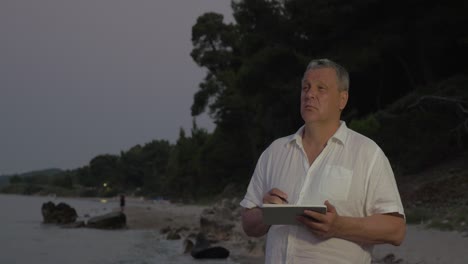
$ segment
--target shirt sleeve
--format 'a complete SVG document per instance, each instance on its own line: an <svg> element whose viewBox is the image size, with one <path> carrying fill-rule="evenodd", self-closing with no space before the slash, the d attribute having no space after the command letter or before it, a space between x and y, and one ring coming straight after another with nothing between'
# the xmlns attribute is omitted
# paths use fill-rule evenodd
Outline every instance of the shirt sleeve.
<svg viewBox="0 0 468 264"><path fill-rule="evenodd" d="M380 148L375 152L374 161L371 165L367 192L366 205L366 211L367 215L394 213L398 213L405 217L404 211L395 178L389 161Z"/></svg>
<svg viewBox="0 0 468 264"><path fill-rule="evenodd" d="M247 189L247 192L244 198L240 203L242 207L250 209L255 207L259 207L263 204L264 186L263 182L265 169L264 167L266 163L264 160L266 155L264 151L258 161L254 172Z"/></svg>

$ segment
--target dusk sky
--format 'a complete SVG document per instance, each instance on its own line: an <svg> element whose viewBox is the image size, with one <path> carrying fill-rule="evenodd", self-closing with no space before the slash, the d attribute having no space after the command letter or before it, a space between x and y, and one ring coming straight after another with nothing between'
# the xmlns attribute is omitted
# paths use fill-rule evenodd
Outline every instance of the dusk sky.
<svg viewBox="0 0 468 264"><path fill-rule="evenodd" d="M191 28L202 13L213 11L225 15L225 21L233 22L229 0L17 0L1 0L0 8L0 175L18 173L47 168L73 169L86 165L95 156L101 154L117 154L137 144L144 144L156 139L166 139L175 144L181 127L188 131L193 126L190 111L194 95L205 74L205 70L197 66L190 57L191 45ZM206 115L197 119L198 125L212 131L214 126Z"/></svg>

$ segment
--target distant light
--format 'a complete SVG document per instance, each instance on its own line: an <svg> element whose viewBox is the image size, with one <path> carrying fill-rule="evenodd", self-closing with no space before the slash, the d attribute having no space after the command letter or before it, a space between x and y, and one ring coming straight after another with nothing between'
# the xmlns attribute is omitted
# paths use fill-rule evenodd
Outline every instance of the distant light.
<svg viewBox="0 0 468 264"><path fill-rule="evenodd" d="M103 183L103 187L107 187L107 183Z"/></svg>
<svg viewBox="0 0 468 264"><path fill-rule="evenodd" d="M101 199L101 203L107 203L107 200L105 199Z"/></svg>

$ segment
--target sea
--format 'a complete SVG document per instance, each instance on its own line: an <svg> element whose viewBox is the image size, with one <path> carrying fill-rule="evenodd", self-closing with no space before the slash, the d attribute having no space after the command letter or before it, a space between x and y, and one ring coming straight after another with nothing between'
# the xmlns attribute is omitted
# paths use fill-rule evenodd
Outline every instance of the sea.
<svg viewBox="0 0 468 264"><path fill-rule="evenodd" d="M64 202L75 208L80 219L108 213L119 207L118 200L114 200L67 198L62 198L50 196L34 196L6 195L0 194L0 264L27 264L36 263L59 264L114 264L193 263L228 264L237 263L230 259L220 260L197 260L188 255L183 254L183 242L179 240L167 240L156 230L102 230L86 228L64 228L54 225L42 223L41 205L49 200L56 204Z"/></svg>

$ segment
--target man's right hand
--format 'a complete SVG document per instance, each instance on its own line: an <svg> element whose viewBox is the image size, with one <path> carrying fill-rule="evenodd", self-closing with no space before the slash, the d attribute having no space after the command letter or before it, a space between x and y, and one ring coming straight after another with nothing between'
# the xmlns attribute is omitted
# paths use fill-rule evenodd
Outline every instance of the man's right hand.
<svg viewBox="0 0 468 264"><path fill-rule="evenodd" d="M280 190L276 188L274 188L267 192L263 198L263 203L266 204L288 204L288 199L287 201L288 196L287 194Z"/></svg>

